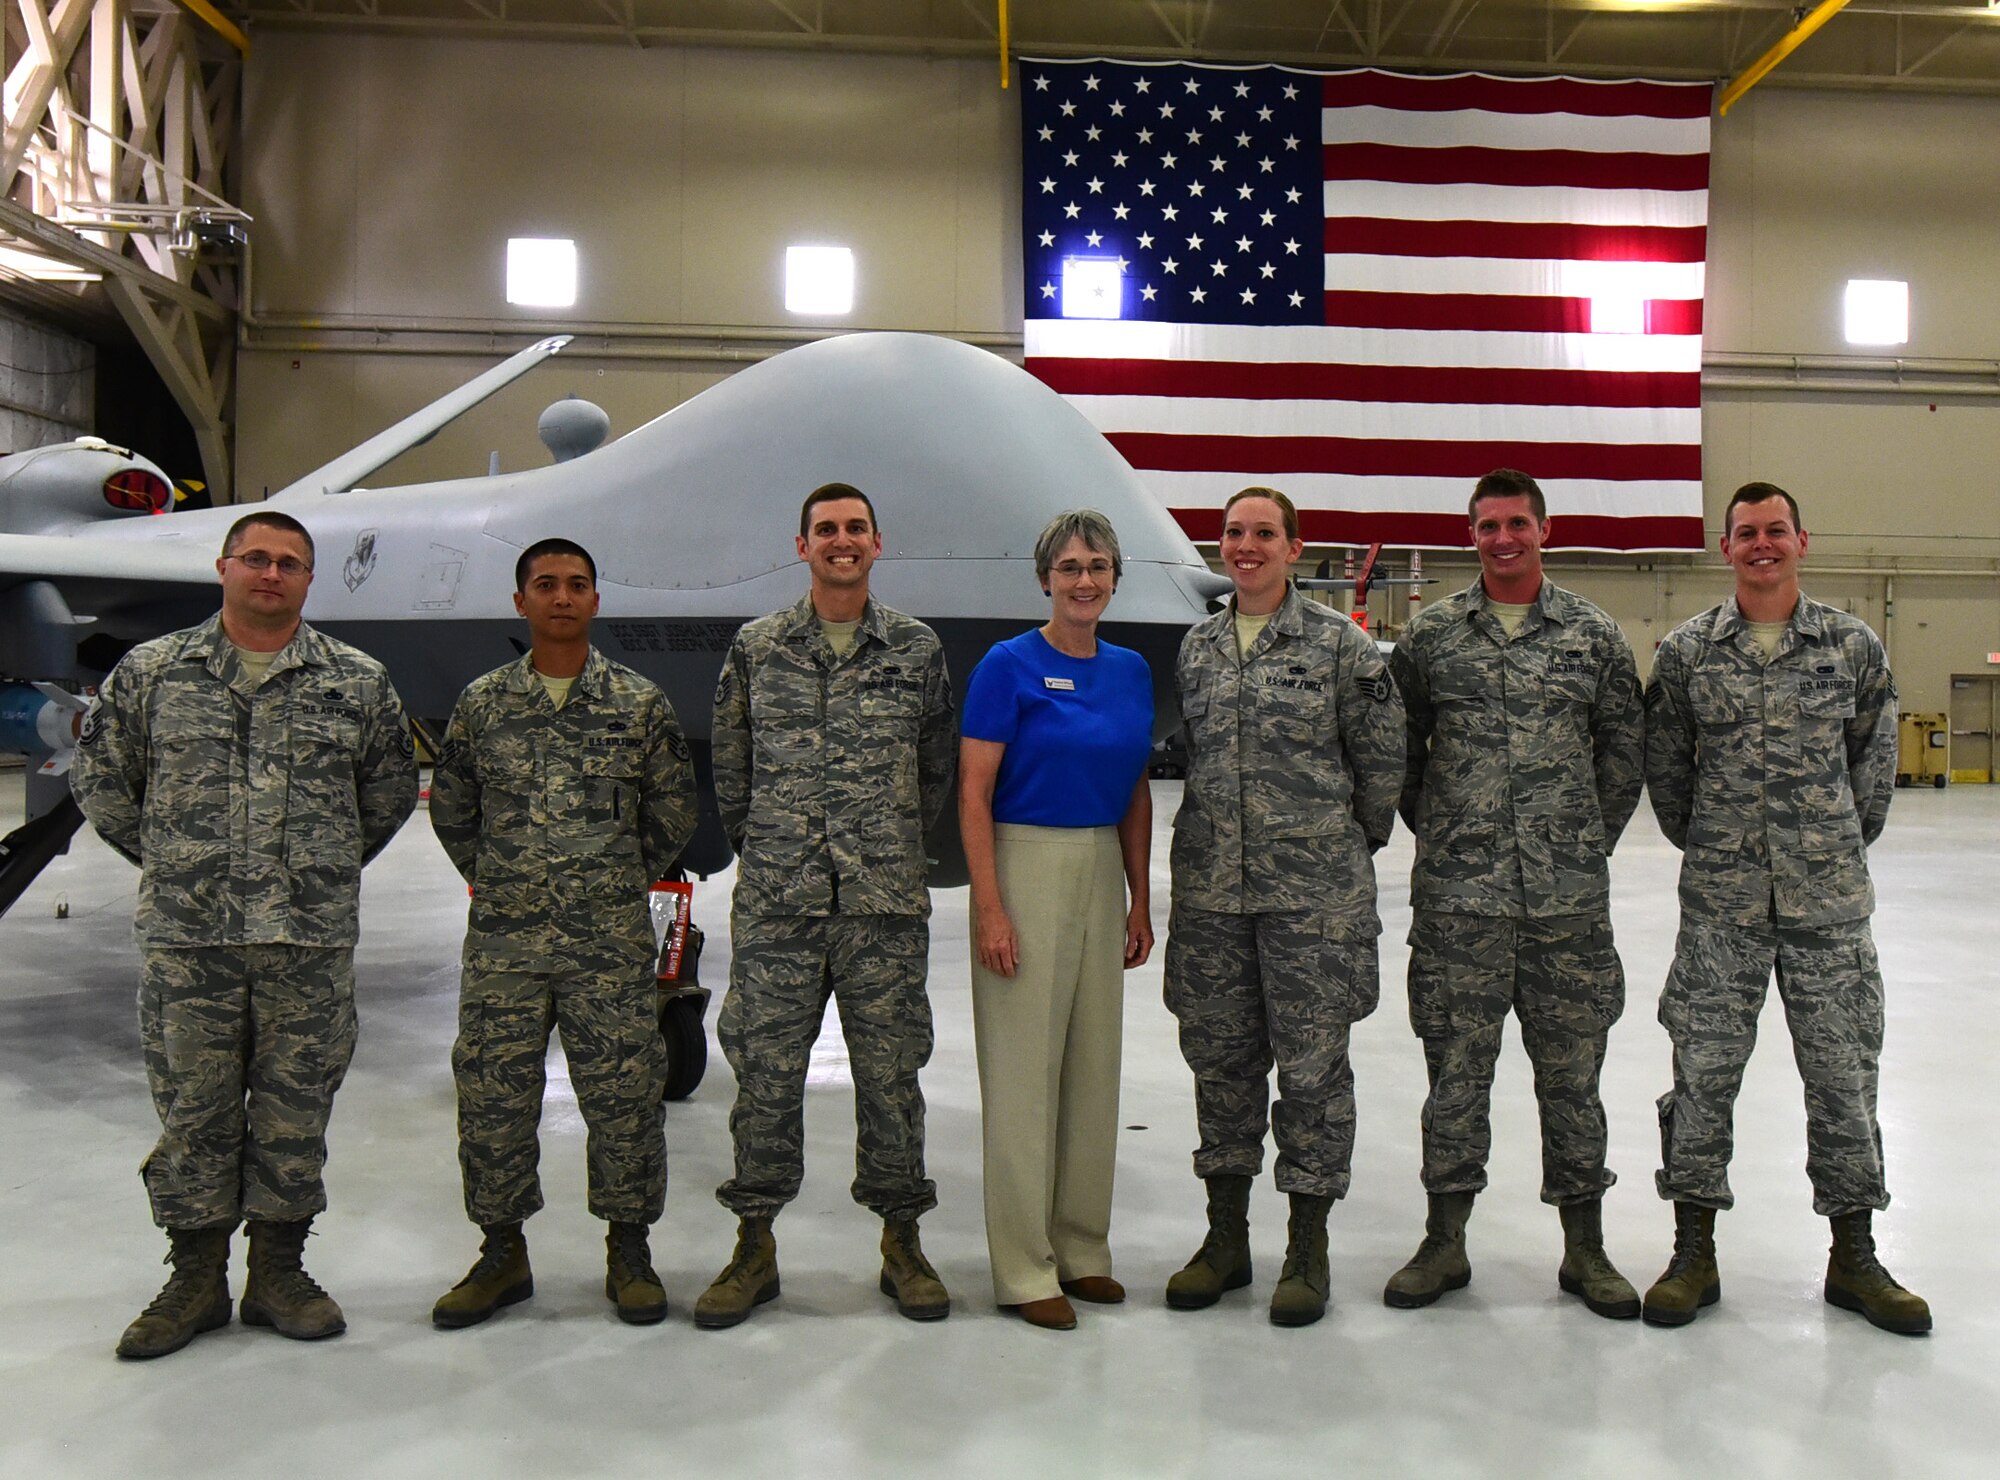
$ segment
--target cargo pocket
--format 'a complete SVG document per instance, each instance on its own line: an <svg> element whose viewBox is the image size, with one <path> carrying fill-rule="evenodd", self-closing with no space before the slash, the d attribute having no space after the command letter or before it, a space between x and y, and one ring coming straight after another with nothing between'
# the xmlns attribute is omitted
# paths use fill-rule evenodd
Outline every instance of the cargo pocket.
<svg viewBox="0 0 2000 1480"><path fill-rule="evenodd" d="M1419 915L1410 931L1409 995L1412 1028L1421 1039L1442 1039L1460 1036L1503 1020L1511 1006L1511 965L1505 968L1480 960L1481 952L1492 950L1491 931L1480 931L1475 917Z"/></svg>

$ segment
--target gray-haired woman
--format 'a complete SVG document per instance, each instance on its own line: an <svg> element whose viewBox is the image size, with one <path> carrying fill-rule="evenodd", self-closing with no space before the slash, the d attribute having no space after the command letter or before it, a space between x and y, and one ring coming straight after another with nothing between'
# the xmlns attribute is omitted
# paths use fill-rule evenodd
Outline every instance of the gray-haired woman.
<svg viewBox="0 0 2000 1480"><path fill-rule="evenodd" d="M973 1001L982 1100L986 1222L997 1302L1039 1326L1069 1330L1076 1322L1067 1295L1098 1304L1122 1301L1125 1291L1112 1276L1108 1232L1115 1161L1122 1025L1122 971L1145 962L1153 946L1149 890L1151 803L1145 772L1154 722L1150 671L1139 654L1098 641L1095 630L1123 569L1115 533L1102 514L1084 509L1057 516L1036 543L1036 568L1052 607L1048 624L993 647L972 674L961 727L960 818L971 883L974 940Z"/></svg>

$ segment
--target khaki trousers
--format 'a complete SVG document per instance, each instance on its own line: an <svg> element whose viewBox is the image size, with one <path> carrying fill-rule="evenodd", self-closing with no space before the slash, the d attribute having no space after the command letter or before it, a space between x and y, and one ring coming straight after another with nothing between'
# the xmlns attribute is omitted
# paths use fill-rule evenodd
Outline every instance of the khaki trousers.
<svg viewBox="0 0 2000 1480"><path fill-rule="evenodd" d="M1019 938L1019 964L1014 978L998 977L973 960L971 975L982 1112L985 1214L996 1301L1008 1306L1058 1295L1060 1281L1112 1273L1108 1236L1115 1168L1122 1033L1124 923L1128 905L1116 829L996 825L996 859L1001 895Z"/></svg>

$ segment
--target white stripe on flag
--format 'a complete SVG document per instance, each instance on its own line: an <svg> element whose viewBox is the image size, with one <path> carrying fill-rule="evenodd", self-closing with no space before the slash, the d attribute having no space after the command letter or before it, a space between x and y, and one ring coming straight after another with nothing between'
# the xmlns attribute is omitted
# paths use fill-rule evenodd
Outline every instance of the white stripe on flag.
<svg viewBox="0 0 2000 1480"><path fill-rule="evenodd" d="M1594 262L1567 260L1483 258L1420 258L1331 253L1325 255L1325 287L1331 291L1547 296L1592 298L1605 296L1697 300L1703 296L1705 266L1701 263Z"/></svg>
<svg viewBox="0 0 2000 1480"><path fill-rule="evenodd" d="M1434 112L1363 105L1322 109L1322 130L1324 143L1378 143L1427 148L1470 147L1617 153L1706 154L1709 146L1709 123L1706 118L1677 120L1643 117L1603 117L1561 113L1517 114L1466 109Z"/></svg>
<svg viewBox="0 0 2000 1480"><path fill-rule="evenodd" d="M1463 184L1420 184L1365 180L1329 180L1322 186L1325 216L1405 220L1449 220L1548 223L1561 222L1597 226L1703 227L1707 222L1707 192Z"/></svg>
<svg viewBox="0 0 2000 1480"><path fill-rule="evenodd" d="M1683 444L1701 441L1701 414L1698 408L1598 407L1389 403L1328 400L1248 400L1138 396L1071 395L1065 398L1102 432L1205 436L1362 438L1395 441L1469 441L1622 444Z"/></svg>
<svg viewBox="0 0 2000 1480"><path fill-rule="evenodd" d="M1698 335L1562 334L1355 329L1314 326L1184 325L1154 322L1027 319L1024 325L1024 353L1027 358L1055 357L1237 361L1253 363L1308 362L1478 368L1578 369L1613 372L1699 373L1702 341Z"/></svg>
<svg viewBox="0 0 2000 1480"><path fill-rule="evenodd" d="M1284 491L1300 509L1464 515L1474 480L1303 473L1287 475L1259 475L1261 480ZM1569 513L1639 517L1685 517L1700 510L1702 489L1699 482L1664 480L1652 482L1540 479L1552 519ZM1139 469L1140 480L1170 508L1216 510L1246 482L1242 475L1225 472L1183 472Z"/></svg>

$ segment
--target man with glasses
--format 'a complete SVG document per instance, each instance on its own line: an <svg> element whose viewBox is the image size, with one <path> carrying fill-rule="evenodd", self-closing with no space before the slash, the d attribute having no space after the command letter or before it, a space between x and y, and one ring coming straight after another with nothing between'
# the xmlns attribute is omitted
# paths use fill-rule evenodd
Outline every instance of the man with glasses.
<svg viewBox="0 0 2000 1480"><path fill-rule="evenodd" d="M135 926L143 959L138 1011L148 1079L163 1134L141 1168L157 1224L169 1233L172 1276L116 1346L121 1358L160 1357L229 1322L228 1240L240 1220L249 1222L248 1273L241 1318L308 1341L344 1331L342 1310L302 1267L303 1241L326 1200L322 1177L331 1104L355 1047L353 964L360 872L412 812L418 794L413 751L401 704L380 663L301 622L315 555L307 529L282 512L258 510L232 525L218 561L222 610L203 624L135 647L106 678L84 723L70 782L81 808L109 845L142 868Z"/></svg>

